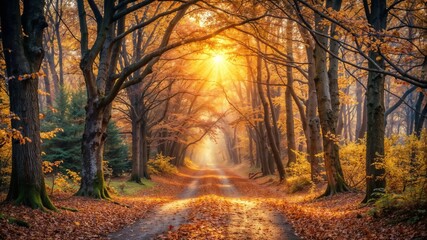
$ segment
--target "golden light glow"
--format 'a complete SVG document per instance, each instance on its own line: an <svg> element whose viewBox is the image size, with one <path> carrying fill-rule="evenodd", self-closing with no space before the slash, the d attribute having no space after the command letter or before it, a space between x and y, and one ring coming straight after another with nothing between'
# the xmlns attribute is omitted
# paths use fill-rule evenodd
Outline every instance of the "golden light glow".
<svg viewBox="0 0 427 240"><path fill-rule="evenodd" d="M215 64L222 64L226 61L224 56L221 54L216 54L215 56L214 54L213 60Z"/></svg>

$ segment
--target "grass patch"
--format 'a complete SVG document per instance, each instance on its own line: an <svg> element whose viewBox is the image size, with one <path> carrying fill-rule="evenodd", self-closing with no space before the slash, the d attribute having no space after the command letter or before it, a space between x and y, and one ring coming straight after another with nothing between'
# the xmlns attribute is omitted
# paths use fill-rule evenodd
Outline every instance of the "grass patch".
<svg viewBox="0 0 427 240"><path fill-rule="evenodd" d="M145 179L141 179L142 183L143 184L141 184L134 182L127 181L127 179L112 179L109 183L109 188L113 190L116 194L128 196L130 196L138 194L142 190L151 188L155 186L155 183L149 180Z"/></svg>

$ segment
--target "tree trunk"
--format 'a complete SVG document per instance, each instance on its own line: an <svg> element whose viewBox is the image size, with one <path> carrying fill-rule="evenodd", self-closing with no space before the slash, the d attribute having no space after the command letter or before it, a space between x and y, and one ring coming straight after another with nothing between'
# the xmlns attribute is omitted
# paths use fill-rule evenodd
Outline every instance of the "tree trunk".
<svg viewBox="0 0 427 240"><path fill-rule="evenodd" d="M369 70L367 88L367 137L366 160L366 195L363 201L364 202L380 197L374 193L381 193L385 191L386 184L384 162L384 138L385 132L384 109L384 91L385 75L370 71ZM385 29L387 17L387 7L386 0L380 0L376 1L372 1L370 10L366 7L366 14L368 21L375 30L379 32ZM385 67L384 59L380 56L380 49L369 51L370 60L368 66L371 69L384 69ZM375 36L375 39L381 40L381 36ZM365 5L368 6L367 0L364 0Z"/></svg>
<svg viewBox="0 0 427 240"><path fill-rule="evenodd" d="M320 120L317 114L318 108L317 97L317 93L314 78L316 73L315 66L314 52L313 43L309 40L309 35L306 29L300 27L299 29L301 34L304 38L306 43L306 47L305 49L307 57L307 62L309 63L307 71L308 73L308 95L306 111L307 121L308 126L307 142L308 158L310 163L311 173L311 180L314 182L318 182L322 179L321 174L321 170L320 164L322 161L322 157L319 156L322 151L322 141L320 133Z"/></svg>
<svg viewBox="0 0 427 240"><path fill-rule="evenodd" d="M151 178L148 173L147 169L147 165L149 158L149 149L147 133L147 120L143 115L142 117L140 133L141 137L140 136L141 142L141 147L142 151L140 151L140 171L139 173L141 177L147 179L151 179ZM142 114L145 114L143 110Z"/></svg>
<svg viewBox="0 0 427 240"><path fill-rule="evenodd" d="M357 101L356 112L356 127L355 136L358 141L360 138L359 133L362 127L363 112L364 100L362 93L362 87L360 83L358 81L356 84L356 97Z"/></svg>
<svg viewBox="0 0 427 240"><path fill-rule="evenodd" d="M327 57L325 49L328 45L328 39L321 34L316 35L317 40L314 52L315 56L315 66L316 72L315 83L317 92L319 117L322 130L324 153L326 175L328 183L324 196L336 194L336 193L348 191L348 187L343 178L343 174L339 160L339 147L336 140L337 136L336 130L337 124L337 114L339 105L338 92L335 74L337 67L333 61L331 63L329 72L327 72ZM316 14L315 19L316 25L316 29L319 33L328 34L328 27L321 24L320 22L322 18ZM326 6L334 6L334 1L332 0L328 0Z"/></svg>
<svg viewBox="0 0 427 240"><path fill-rule="evenodd" d="M262 105L264 112L264 122L266 130L267 137L269 144L273 157L275 163L279 174L280 181L283 181L285 178L285 173L283 164L281 158L280 150L276 142L275 141L273 130L270 123L270 111L267 100L264 93L261 82L261 77L262 77L261 73L262 69L261 57L259 55L257 58L257 86Z"/></svg>
<svg viewBox="0 0 427 240"><path fill-rule="evenodd" d="M104 107L96 108L97 103L90 102L92 98L89 98L86 110L86 117L82 145L82 160L81 183L80 188L76 195L83 196L106 199L110 198L109 194L106 188L104 177L102 160L103 160L103 146L106 135L106 130L103 126L104 113L106 110Z"/></svg>
<svg viewBox="0 0 427 240"><path fill-rule="evenodd" d="M47 68L43 67L43 72L44 72L46 76L44 76L44 82L45 92L46 92L49 94L45 96L46 100L46 104L47 108L53 107L52 96L54 96L54 95L51 89L50 80L48 76L48 72Z"/></svg>
<svg viewBox="0 0 427 240"><path fill-rule="evenodd" d="M139 157L141 156L141 134L140 136L141 129L141 125L138 120L138 117L135 112L131 110L131 115L130 113L131 118L132 134L132 165L131 178L130 180L141 184L141 180L142 176L140 174L140 161Z"/></svg>
<svg viewBox="0 0 427 240"><path fill-rule="evenodd" d="M296 152L295 154L296 148L295 138L294 127L295 129L294 123L293 106L292 101L292 97L291 93L293 85L293 77L292 68L289 64L286 68L287 84L285 94L286 123L287 152L288 158L287 167L290 167L291 164L296 162ZM293 62L293 51L292 28L292 21L288 20L286 27L286 34L287 38L286 43L286 51L288 55L290 62Z"/></svg>
<svg viewBox="0 0 427 240"><path fill-rule="evenodd" d="M3 49L6 62L7 74L10 79L9 83L10 111L17 115L19 119L14 118L12 121L12 128L20 130L23 136L32 139L23 144L18 140L12 140L12 172L10 186L6 201L11 201L17 204L21 204L35 208L55 210L55 207L50 200L46 192L43 171L42 173L40 139L40 128L38 98L38 78L37 73L39 72L44 53L42 46L42 40L43 30L47 25L43 13L44 1L39 0L23 1L23 13L21 18L20 9L20 1L1 1L0 7Z"/></svg>

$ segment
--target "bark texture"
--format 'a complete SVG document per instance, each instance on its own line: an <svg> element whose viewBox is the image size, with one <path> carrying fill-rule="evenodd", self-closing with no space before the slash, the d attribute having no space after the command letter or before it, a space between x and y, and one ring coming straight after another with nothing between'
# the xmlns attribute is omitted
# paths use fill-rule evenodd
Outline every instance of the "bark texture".
<svg viewBox="0 0 427 240"><path fill-rule="evenodd" d="M337 76L338 67L337 59L332 56L329 57L329 69L328 66L326 49L328 45L328 39L324 36L328 35L329 27L325 26L321 24L322 17L317 14L315 17L316 31L321 34L316 34L316 46L314 51L315 65L315 73L316 71L315 81L318 103L318 109L323 138L323 143L325 164L326 176L328 184L326 191L323 195L332 195L341 192L348 191L348 187L343 178L343 173L339 159L339 148L337 140L337 126L339 103ZM339 10L340 4L340 0L326 0L326 7L332 7L336 10ZM334 40L331 40L330 49L330 53L338 52L338 48ZM331 32L334 33L334 28L332 27Z"/></svg>
<svg viewBox="0 0 427 240"><path fill-rule="evenodd" d="M7 75L12 79L8 82L9 88L10 106L10 110L19 117L12 120L12 127L20 131L23 136L31 140L23 144L18 140L13 140L12 145L12 170L11 181L8 195L6 200L36 208L55 210L54 206L50 200L46 192L41 163L40 134L40 128L38 98L38 74L44 54L42 46L42 37L44 28L47 26L43 13L44 1L40 0L26 0L22 2L18 0L10 1L1 1L0 7L3 46L6 63ZM20 10L20 4L23 4L23 12L21 17Z"/></svg>
<svg viewBox="0 0 427 240"><path fill-rule="evenodd" d="M377 73L373 71L369 71L368 75L367 92L367 139L366 162L366 195L363 202L367 202L378 197L377 193L381 193L385 191L386 184L384 162L384 145L385 127L384 114L385 110L384 103L384 91L385 75ZM386 0L372 1L369 9L367 1L364 0L366 14L368 21L374 29L378 33L386 28L387 12L386 8L387 8ZM370 60L368 66L371 69L384 69L385 65L384 60L381 56L380 49L376 49L369 52L369 56ZM381 40L379 34L374 33L373 38Z"/></svg>

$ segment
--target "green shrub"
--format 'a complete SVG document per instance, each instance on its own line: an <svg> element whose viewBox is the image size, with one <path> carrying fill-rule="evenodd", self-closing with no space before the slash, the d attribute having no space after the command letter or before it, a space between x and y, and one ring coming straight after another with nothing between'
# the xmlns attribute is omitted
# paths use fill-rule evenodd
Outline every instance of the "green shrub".
<svg viewBox="0 0 427 240"><path fill-rule="evenodd" d="M151 175L168 174L175 173L177 172L177 168L172 164L169 162L174 159L173 158L168 156L164 156L161 154L157 154L155 158L148 161L147 166L148 173Z"/></svg>
<svg viewBox="0 0 427 240"><path fill-rule="evenodd" d="M404 192L403 194L383 193L374 201L373 206L368 212L369 215L375 217L383 217L392 214L396 217L390 218L395 222L407 221L408 223L412 224L424 219L426 219L427 215L426 205L426 201L422 202L416 198L414 200L413 195Z"/></svg>

